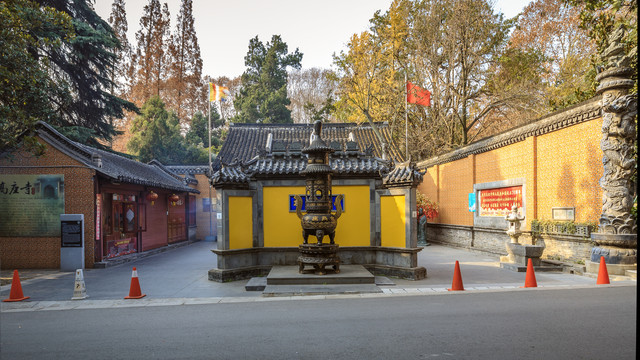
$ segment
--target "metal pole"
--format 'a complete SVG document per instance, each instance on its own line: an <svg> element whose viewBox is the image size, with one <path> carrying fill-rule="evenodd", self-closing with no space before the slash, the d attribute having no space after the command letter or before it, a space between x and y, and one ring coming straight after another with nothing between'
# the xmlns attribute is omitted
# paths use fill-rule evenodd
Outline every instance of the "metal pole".
<svg viewBox="0 0 640 360"><path fill-rule="evenodd" d="M209 179L208 177L209 185L209 212L210 232L207 241L213 241L212 222L212 186L211 182L212 170L212 165L211 142L211 102L209 96L208 103L209 108L208 121L208 142L209 148L208 146L209 168Z"/></svg>
<svg viewBox="0 0 640 360"><path fill-rule="evenodd" d="M407 75L405 70L405 95L404 99L405 105L405 160L406 162L409 158L408 149L408 106L407 101L408 97L407 88Z"/></svg>

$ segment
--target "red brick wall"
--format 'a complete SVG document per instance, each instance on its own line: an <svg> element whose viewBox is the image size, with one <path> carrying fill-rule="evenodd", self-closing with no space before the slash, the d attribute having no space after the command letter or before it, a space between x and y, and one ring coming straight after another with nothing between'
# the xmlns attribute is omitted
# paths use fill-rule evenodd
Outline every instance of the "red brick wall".
<svg viewBox="0 0 640 360"><path fill-rule="evenodd" d="M65 214L84 214L85 227L84 231L85 243L85 266L90 269L94 265L94 243L95 233L94 224L95 204L94 181L95 171L52 147L47 145L45 154L39 158L21 152L14 154L12 158L0 157L0 174L22 174L26 175L45 174L64 174L65 190ZM60 237L9 237L0 235L0 258L2 269L39 268L49 268L54 269L60 267Z"/></svg>

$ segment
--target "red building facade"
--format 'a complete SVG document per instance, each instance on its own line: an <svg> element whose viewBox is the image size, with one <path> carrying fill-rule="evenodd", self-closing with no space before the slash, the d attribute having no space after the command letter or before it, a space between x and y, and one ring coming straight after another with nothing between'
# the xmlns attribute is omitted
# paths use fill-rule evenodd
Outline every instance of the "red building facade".
<svg viewBox="0 0 640 360"><path fill-rule="evenodd" d="M116 154L96 149L70 140L45 123L40 123L37 132L38 141L45 146L45 154L39 157L19 151L0 155L0 261L3 269L37 268L58 268L60 264L60 214L84 214L84 228L85 267L91 268L111 259L133 253L142 252L190 239L189 234L195 232L195 216L190 214L191 202L199 191L189 186L186 181L156 161L144 164Z"/></svg>

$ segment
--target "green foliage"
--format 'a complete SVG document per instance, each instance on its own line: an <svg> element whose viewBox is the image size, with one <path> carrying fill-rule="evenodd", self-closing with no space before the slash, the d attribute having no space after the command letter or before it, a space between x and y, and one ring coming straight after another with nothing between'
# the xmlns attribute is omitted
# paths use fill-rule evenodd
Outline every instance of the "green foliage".
<svg viewBox="0 0 640 360"><path fill-rule="evenodd" d="M66 92L56 84L48 74L53 69L48 59L38 57L39 49L46 47L52 51L61 48L64 39L70 39L75 36L71 19L68 15L49 7L41 7L33 1L1 1L0 6L0 58L0 152L15 148L21 143L27 151L39 152L43 150L34 138L27 136L20 139L20 135L33 131L38 120L52 122L57 116L48 99L49 95L58 93L58 97L66 97L65 103L71 100Z"/></svg>
<svg viewBox="0 0 640 360"><path fill-rule="evenodd" d="M624 31L624 35L621 41L624 47L625 54L630 57L629 67L635 70L632 78L636 81L632 92L637 92L637 0L566 0L571 4L584 7L580 15L580 25L596 43L598 55L591 58L594 65L600 68L606 66L606 60L603 56L610 45L609 41L609 37L611 33L620 28Z"/></svg>
<svg viewBox="0 0 640 360"><path fill-rule="evenodd" d="M111 124L111 119L123 117L123 109L137 110L132 104L108 93L111 86L109 75L115 57L112 51L120 46L112 29L95 12L88 0L41 0L35 1L0 1L0 20L1 26L0 47L2 54L0 66L0 114L2 137L1 148L17 146L16 135L33 129L37 120L43 120L59 128L70 126L86 129L69 131L69 134L82 135L77 140L96 147L103 147L98 139L110 140L117 132Z"/></svg>
<svg viewBox="0 0 640 360"><path fill-rule="evenodd" d="M164 164L190 164L197 163L201 164L207 162L207 157L205 152L193 145L187 145L185 140L180 133L180 127L179 120L173 111L169 112L165 109L165 105L159 97L153 95L143 106L139 115L133 120L131 131L133 136L127 145L128 150L137 155L140 161L147 162L155 159Z"/></svg>
<svg viewBox="0 0 640 360"><path fill-rule="evenodd" d="M300 69L303 54L296 49L294 53L288 53L288 45L284 43L279 35L273 35L271 41L265 45L256 37L250 40L248 53L245 57L245 64L247 68L242 76L242 86L233 103L237 113L232 121L244 123L292 123L291 112L287 107L290 103L287 93L287 67L292 67L296 69Z"/></svg>
<svg viewBox="0 0 640 360"><path fill-rule="evenodd" d="M597 231L599 225L595 222L583 222L565 221L543 220L539 220L535 219L531 221L531 232L534 237L539 237L543 233L547 234L552 233L568 234L572 235L576 234L578 226L584 226L588 227L588 231L589 233Z"/></svg>
<svg viewBox="0 0 640 360"><path fill-rule="evenodd" d="M206 155L204 162L208 162L208 151L207 149L209 145L208 138L208 118L204 116L201 112L197 112L192 119L190 128L186 135L186 141L188 145L203 150ZM226 131L221 127L222 123L220 116L213 108L211 114L212 138L211 137L212 154L218 154L226 137Z"/></svg>

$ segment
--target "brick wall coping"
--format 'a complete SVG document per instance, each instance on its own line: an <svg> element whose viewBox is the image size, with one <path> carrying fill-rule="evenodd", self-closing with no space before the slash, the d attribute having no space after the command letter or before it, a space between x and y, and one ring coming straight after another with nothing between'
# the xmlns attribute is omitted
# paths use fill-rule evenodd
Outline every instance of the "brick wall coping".
<svg viewBox="0 0 640 360"><path fill-rule="evenodd" d="M478 154L486 152L525 140L527 137L543 135L558 130L601 117L601 106L600 97L594 97L594 98L559 111L552 113L533 122L504 132L478 141L455 150L417 163L417 168L422 169L426 169L438 165L447 163L467 157L473 154Z"/></svg>

